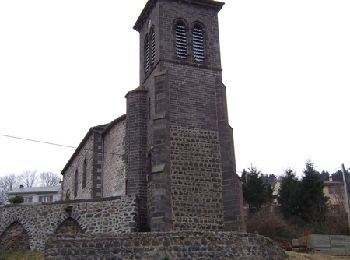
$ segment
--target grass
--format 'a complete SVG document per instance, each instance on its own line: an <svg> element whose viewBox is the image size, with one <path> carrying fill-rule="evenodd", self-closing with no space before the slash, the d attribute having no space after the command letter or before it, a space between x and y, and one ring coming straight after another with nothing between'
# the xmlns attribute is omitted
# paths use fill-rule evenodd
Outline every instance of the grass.
<svg viewBox="0 0 350 260"><path fill-rule="evenodd" d="M44 260L44 255L42 252L26 251L14 251L12 252L0 252L0 260Z"/></svg>
<svg viewBox="0 0 350 260"><path fill-rule="evenodd" d="M331 256L325 255L311 254L292 252L289 251L285 253L287 253L288 257L287 259L296 260L344 260L348 259L348 260L350 259L349 255L348 257L344 256L345 257L339 256Z"/></svg>

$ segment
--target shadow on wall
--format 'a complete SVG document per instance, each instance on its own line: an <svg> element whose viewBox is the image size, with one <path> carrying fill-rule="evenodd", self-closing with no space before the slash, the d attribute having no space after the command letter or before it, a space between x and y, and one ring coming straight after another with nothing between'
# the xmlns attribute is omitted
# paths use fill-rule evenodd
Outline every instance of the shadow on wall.
<svg viewBox="0 0 350 260"><path fill-rule="evenodd" d="M0 237L0 251L10 251L19 250L21 251L30 250L30 237L28 233L22 224L16 221L9 226L4 230ZM77 221L71 217L69 217L61 223L57 228L54 234L62 236L76 236L85 233Z"/></svg>
<svg viewBox="0 0 350 260"><path fill-rule="evenodd" d="M28 250L30 249L30 245L29 236L23 225L16 221L16 222L12 223L3 233L0 237L0 251L22 250Z"/></svg>
<svg viewBox="0 0 350 260"><path fill-rule="evenodd" d="M62 224L59 225L55 232L56 235L73 236L75 236L79 234L83 234L84 232L84 231L76 220L71 217L67 218Z"/></svg>

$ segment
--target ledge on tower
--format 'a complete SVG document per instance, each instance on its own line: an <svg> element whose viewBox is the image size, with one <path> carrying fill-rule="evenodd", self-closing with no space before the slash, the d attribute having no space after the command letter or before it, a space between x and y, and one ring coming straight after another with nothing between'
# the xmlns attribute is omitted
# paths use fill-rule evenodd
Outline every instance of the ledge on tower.
<svg viewBox="0 0 350 260"><path fill-rule="evenodd" d="M146 4L140 15L137 20L133 28L135 30L139 32L146 20L149 14L158 0L149 0ZM200 5L208 7L217 9L219 11L225 3L223 2L219 2L212 0L165 0L168 1L175 1L180 2L197 5Z"/></svg>

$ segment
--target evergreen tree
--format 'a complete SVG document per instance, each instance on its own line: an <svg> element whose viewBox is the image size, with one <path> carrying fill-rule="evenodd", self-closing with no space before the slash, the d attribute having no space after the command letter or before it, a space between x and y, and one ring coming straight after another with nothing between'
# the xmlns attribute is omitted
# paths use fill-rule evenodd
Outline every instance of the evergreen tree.
<svg viewBox="0 0 350 260"><path fill-rule="evenodd" d="M332 181L339 181L343 182L343 178L342 171L340 170L338 170L330 176L332 176Z"/></svg>
<svg viewBox="0 0 350 260"><path fill-rule="evenodd" d="M321 180L324 181L329 181L329 179L330 175L328 171L322 171L320 174Z"/></svg>
<svg viewBox="0 0 350 260"><path fill-rule="evenodd" d="M301 216L303 220L307 222L322 221L324 218L326 213L327 207L326 203L328 199L324 196L323 189L324 185L319 172L316 171L312 162L308 161L306 164L306 168L303 172L304 174L301 185L300 201L301 203Z"/></svg>
<svg viewBox="0 0 350 260"><path fill-rule="evenodd" d="M264 183L261 172L254 167L252 167L247 170L243 170L242 174L243 190L243 195L246 202L248 203L250 210L259 210L263 204L267 203L272 201L272 187L268 184Z"/></svg>
<svg viewBox="0 0 350 260"><path fill-rule="evenodd" d="M291 169L287 169L289 170L286 170L284 175L281 180L281 185L279 190L278 201L280 205L281 209L282 212L285 217L296 216L297 216L301 215L300 198L301 187L301 183L296 176L296 174Z"/></svg>

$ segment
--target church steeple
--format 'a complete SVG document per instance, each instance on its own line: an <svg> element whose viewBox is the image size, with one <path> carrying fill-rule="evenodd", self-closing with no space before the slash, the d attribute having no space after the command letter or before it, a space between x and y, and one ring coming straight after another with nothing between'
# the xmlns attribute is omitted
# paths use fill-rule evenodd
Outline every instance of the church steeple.
<svg viewBox="0 0 350 260"><path fill-rule="evenodd" d="M209 69L221 70L220 50L219 46L218 23L218 19L217 14L225 3L208 0L181 0L177 1L171 0L149 0L135 24L134 29L140 33L140 83L142 84L154 69L156 65L159 61L170 61ZM152 61L153 56L153 65Z"/></svg>
<svg viewBox="0 0 350 260"><path fill-rule="evenodd" d="M140 33L140 83L143 87L141 92L134 92L128 95L128 138L131 152L137 159L129 159L130 167L126 172L130 187L135 187L132 191L139 196L141 208L139 213L141 217L146 215L145 205L147 205L147 215L142 222L145 227L146 220L151 231L192 230L198 229L209 230L236 230L242 228L242 193L240 183L235 172L235 158L233 144L232 130L228 122L226 99L226 87L222 84L218 14L224 3L208 0L149 0L133 28ZM144 133L138 141L131 135L136 132Z"/></svg>

